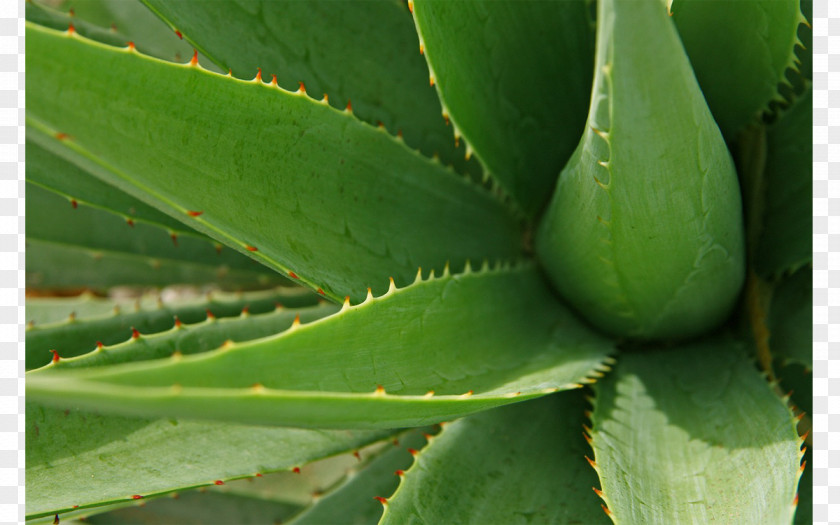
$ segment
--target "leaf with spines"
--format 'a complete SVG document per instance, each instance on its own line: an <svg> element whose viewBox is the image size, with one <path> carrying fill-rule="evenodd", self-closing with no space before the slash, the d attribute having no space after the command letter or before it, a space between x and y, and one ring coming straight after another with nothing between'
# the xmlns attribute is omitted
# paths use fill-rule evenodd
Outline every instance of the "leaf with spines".
<svg viewBox="0 0 840 525"><path fill-rule="evenodd" d="M446 425L417 456L415 463L405 472L397 492L387 500L381 524L430 523L609 523L591 489L598 479L585 460L586 443L580 429L584 419L585 401L580 392L569 392L477 414ZM458 505L450 505L452 495L457 495Z"/></svg>
<svg viewBox="0 0 840 525"><path fill-rule="evenodd" d="M795 362L809 369L813 368L813 284L813 269L805 266L791 276L783 277L774 285L767 320L770 351L774 357L783 359L787 362Z"/></svg>
<svg viewBox="0 0 840 525"><path fill-rule="evenodd" d="M198 353L218 348L228 342L244 342L270 336L288 329L296 323L307 323L337 312L338 306L325 302L321 305L297 309L279 308L272 312L253 314L244 311L240 316L219 319L208 316L204 321L194 324L184 324L179 320L170 330L138 337L132 337L124 342L109 346L98 347L87 353L67 359L64 355L59 361L33 371L53 371L158 359L171 356L176 352L184 355Z"/></svg>
<svg viewBox="0 0 840 525"><path fill-rule="evenodd" d="M558 2L501 2L493 1L449 2L410 0L417 30L429 66L430 78L438 91L444 111L453 126L457 138L461 137L489 173L529 216L535 216L548 199L557 174L573 151L586 117L586 107L591 79L594 35L588 22L585 2L581 0Z"/></svg>
<svg viewBox="0 0 840 525"><path fill-rule="evenodd" d="M353 307L348 304L337 314L259 341L226 345L215 351L164 360L28 375L27 398L61 406L66 404L111 412L149 416L190 417L245 423L332 428L389 428L428 424L578 386L600 371L613 347L578 321L550 294L534 266L477 271L419 281Z"/></svg>
<svg viewBox="0 0 840 525"><path fill-rule="evenodd" d="M788 83L785 73L789 69L796 68L795 48L802 45L798 37L799 26L807 22L800 9L800 0L779 1L765 0L714 2L702 0L673 0L670 7L683 44L699 83L724 137L729 141L736 139L738 133L745 125L755 121L774 99L783 101L778 90L778 84Z"/></svg>
<svg viewBox="0 0 840 525"><path fill-rule="evenodd" d="M173 327L176 316L181 323L198 323L211 314L215 317L228 317L240 315L243 309L247 307L250 313L257 314L270 311L280 304L290 308L296 308L315 305L320 298L304 289L279 288L275 290L240 294L212 294L206 299L176 301L171 303L148 301L144 304L139 302L133 307L116 304L112 311L103 316L89 317L73 311L61 321L41 324L35 323L26 329L26 363L28 369L45 365L52 357L48 351L55 350L60 357L72 357L86 353L96 348L98 342L109 345L123 342L133 337L133 330L137 330L139 335L165 331Z"/></svg>
<svg viewBox="0 0 840 525"><path fill-rule="evenodd" d="M356 449L367 444L390 436L391 432L351 431L319 431L174 420L154 420L106 416L74 409L64 410L54 409L29 401L26 406L27 494L27 518L31 519L88 508L139 499L240 478L248 478L268 472L288 470L327 456ZM172 469L172 464L187 464L190 468Z"/></svg>
<svg viewBox="0 0 840 525"><path fill-rule="evenodd" d="M724 339L714 339L677 348L640 350L624 353L611 374L594 385L595 393L592 427L593 464L600 478L603 497L614 523L790 523L795 510L794 499L800 474L801 443L792 414L747 357L743 345Z"/></svg>
<svg viewBox="0 0 840 525"><path fill-rule="evenodd" d="M664 5L657 1L631 2L619 0L605 0L599 3L596 69L588 121L576 151L560 175L552 201L540 224L536 242L537 254L557 290L590 321L603 330L616 335L643 338L685 338L701 334L723 322L734 305L744 278L744 246L740 192L732 159L705 102Z"/></svg>
<svg viewBox="0 0 840 525"><path fill-rule="evenodd" d="M373 125L380 123L393 134L401 133L408 145L419 149L428 156L439 155L443 163L453 165L457 171L480 178L480 166L464 161L464 146L455 146L451 129L440 114L440 105L433 88L429 86L425 64L418 51L418 39L405 3L394 0L355 2L316 1L298 2L278 2L269 0L201 1L144 0L145 4L224 70L230 69L236 78L251 79L260 68L265 79L276 74L278 85L289 90L296 90L300 81L317 99L326 93L332 106L343 110L350 103L355 116Z"/></svg>
<svg viewBox="0 0 840 525"><path fill-rule="evenodd" d="M329 105L257 80L248 82L215 74L191 65L177 65L154 60L127 49L113 49L67 33L61 33L27 24L28 74L50 80L33 84L27 93L27 123L50 134L66 134L60 145L101 167L93 174L181 219L192 209L204 212L190 222L198 230L337 300L347 295L361 301L367 286L382 294L390 275L402 286L410 281L419 266L441 270L448 260L459 268L467 259L514 258L520 253L520 229L504 204L488 192L406 147L401 141Z"/></svg>

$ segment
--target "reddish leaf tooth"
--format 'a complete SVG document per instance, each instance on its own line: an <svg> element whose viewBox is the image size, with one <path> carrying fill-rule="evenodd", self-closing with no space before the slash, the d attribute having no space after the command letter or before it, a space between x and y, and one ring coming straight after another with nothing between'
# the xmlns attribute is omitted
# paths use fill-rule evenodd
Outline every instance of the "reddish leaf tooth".
<svg viewBox="0 0 840 525"><path fill-rule="evenodd" d="M129 41L128 44L127 44L130 51L136 51L136 49L135 45L133 41Z"/></svg>
<svg viewBox="0 0 840 525"><path fill-rule="evenodd" d="M298 467L294 467L292 470L292 472L296 474L300 474L301 472L300 468Z"/></svg>
<svg viewBox="0 0 840 525"><path fill-rule="evenodd" d="M257 74L256 75L254 81L258 81L260 82L262 81L261 72L261 68L258 68Z"/></svg>
<svg viewBox="0 0 840 525"><path fill-rule="evenodd" d="M325 293L322 288L319 287L317 290L317 293L321 295L325 295Z"/></svg>
<svg viewBox="0 0 840 525"><path fill-rule="evenodd" d="M256 252L258 251L258 248L255 247L250 245L246 245L245 247L247 251Z"/></svg>
<svg viewBox="0 0 840 525"><path fill-rule="evenodd" d="M143 499L143 496L141 495L133 495L132 498L136 500Z"/></svg>
<svg viewBox="0 0 840 525"><path fill-rule="evenodd" d="M224 485L224 481L220 480L215 480L214 483L216 485Z"/></svg>
<svg viewBox="0 0 840 525"><path fill-rule="evenodd" d="M298 91L303 94L304 93L306 93L306 89L304 84L301 80L299 83L299 89Z"/></svg>
<svg viewBox="0 0 840 525"><path fill-rule="evenodd" d="M206 311L207 319L215 319L215 316L211 310L207 309Z"/></svg>
<svg viewBox="0 0 840 525"><path fill-rule="evenodd" d="M412 456L416 456L418 452L417 450L412 448L408 448L407 450Z"/></svg>
<svg viewBox="0 0 840 525"><path fill-rule="evenodd" d="M67 133L59 132L55 134L55 138L59 140L64 140L68 138L69 136Z"/></svg>
<svg viewBox="0 0 840 525"><path fill-rule="evenodd" d="M60 359L60 357L57 351L53 349L48 350L53 354L52 361L52 363L57 363Z"/></svg>
<svg viewBox="0 0 840 525"><path fill-rule="evenodd" d="M75 199L71 199L71 207L72 205L73 209L77 209L78 207L78 203Z"/></svg>
<svg viewBox="0 0 840 525"><path fill-rule="evenodd" d="M67 32L69 33L67 34L73 35L76 31L73 23L70 23Z"/></svg>
<svg viewBox="0 0 840 525"><path fill-rule="evenodd" d="M194 50L194 53L192 58L190 61L190 65L193 66L197 66L198 64L198 55L197 50Z"/></svg>
<svg viewBox="0 0 840 525"><path fill-rule="evenodd" d="M299 278L294 272L290 271L289 270L288 274L291 278L295 279L299 279Z"/></svg>
<svg viewBox="0 0 840 525"><path fill-rule="evenodd" d="M128 218L130 219L126 219L126 223L129 224L127 225L133 228L135 224L134 221L135 220Z"/></svg>
<svg viewBox="0 0 840 525"><path fill-rule="evenodd" d="M395 471L395 475L400 477L404 475L404 471L400 469L399 469Z"/></svg>
<svg viewBox="0 0 840 525"><path fill-rule="evenodd" d="M132 334L132 339L137 339L139 338L141 334L139 332L136 328L132 326L131 328Z"/></svg>
<svg viewBox="0 0 840 525"><path fill-rule="evenodd" d="M97 341L96 344L97 349L99 349L103 348L104 345L103 344L101 341Z"/></svg>
<svg viewBox="0 0 840 525"><path fill-rule="evenodd" d="M170 236L174 245L177 246L178 246L178 238L177 234L173 233L171 233Z"/></svg>
<svg viewBox="0 0 840 525"><path fill-rule="evenodd" d="M174 31L176 35L177 35L179 39L183 40L183 36L181 32L177 29L174 30Z"/></svg>
<svg viewBox="0 0 840 525"><path fill-rule="evenodd" d="M383 505L387 505L388 503L386 498L378 496L375 496L374 499L375 499L381 503Z"/></svg>
<svg viewBox="0 0 840 525"><path fill-rule="evenodd" d="M277 77L276 74L272 74L271 82L271 85L276 86L278 85Z"/></svg>
<svg viewBox="0 0 840 525"><path fill-rule="evenodd" d="M352 109L352 104L350 99L348 99L348 102L346 107L346 111L350 112L354 111Z"/></svg>
<svg viewBox="0 0 840 525"><path fill-rule="evenodd" d="M191 211L191 210L186 213L191 217L197 217L203 214L203 211Z"/></svg>
<svg viewBox="0 0 840 525"><path fill-rule="evenodd" d="M353 456L358 460L361 461L361 456L359 451L357 450L353 452Z"/></svg>

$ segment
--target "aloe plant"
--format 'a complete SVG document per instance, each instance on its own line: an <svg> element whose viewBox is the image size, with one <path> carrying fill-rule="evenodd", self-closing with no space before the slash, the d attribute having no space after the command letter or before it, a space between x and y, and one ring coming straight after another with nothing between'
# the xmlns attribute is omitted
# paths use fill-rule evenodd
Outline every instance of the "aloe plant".
<svg viewBox="0 0 840 525"><path fill-rule="evenodd" d="M808 522L810 517L806 446L810 417L810 111L810 3L757 0L746 2L580 0L552 2L397 0L354 2L34 0L27 3L27 518L35 523L85 518L92 523L523 523ZM225 289L186 299L171 290Z"/></svg>

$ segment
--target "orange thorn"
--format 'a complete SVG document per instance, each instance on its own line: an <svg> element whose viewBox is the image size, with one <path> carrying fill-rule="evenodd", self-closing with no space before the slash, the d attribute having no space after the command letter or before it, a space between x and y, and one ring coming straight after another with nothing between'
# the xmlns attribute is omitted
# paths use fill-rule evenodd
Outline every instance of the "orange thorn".
<svg viewBox="0 0 840 525"><path fill-rule="evenodd" d="M104 345L103 344L101 341L97 341L96 343L96 347L99 349L103 348Z"/></svg>
<svg viewBox="0 0 840 525"><path fill-rule="evenodd" d="M418 452L417 450L412 448L408 448L407 450L412 456L416 456Z"/></svg>
<svg viewBox="0 0 840 525"><path fill-rule="evenodd" d="M596 487L592 487L592 489L599 497L603 498L603 492L597 488Z"/></svg>
<svg viewBox="0 0 840 525"><path fill-rule="evenodd" d="M258 71L254 80L257 81L262 81L261 74L261 68L258 68Z"/></svg>
<svg viewBox="0 0 840 525"><path fill-rule="evenodd" d="M353 456L356 457L357 460L361 461L361 456L358 450L357 450L353 452Z"/></svg>
<svg viewBox="0 0 840 525"><path fill-rule="evenodd" d="M245 247L247 251L256 252L258 251L258 248L255 247L250 245L246 245Z"/></svg>
<svg viewBox="0 0 840 525"><path fill-rule="evenodd" d="M429 80L430 86L434 86L435 85L435 81L434 77L430 77Z"/></svg>
<svg viewBox="0 0 840 525"><path fill-rule="evenodd" d="M215 319L215 316L211 310L207 309L206 311L207 319Z"/></svg>
<svg viewBox="0 0 840 525"><path fill-rule="evenodd" d="M375 499L381 503L382 505L386 505L386 507L388 503L386 498L378 496L375 496L374 499Z"/></svg>
<svg viewBox="0 0 840 525"><path fill-rule="evenodd" d="M174 325L176 328L180 328L182 326L182 322L180 320L177 316L174 316Z"/></svg>
<svg viewBox="0 0 840 525"><path fill-rule="evenodd" d="M324 93L323 97L322 102L327 103L328 103L328 94L326 93Z"/></svg>
<svg viewBox="0 0 840 525"><path fill-rule="evenodd" d="M76 31L73 23L70 23L67 31L69 35L73 35Z"/></svg>
<svg viewBox="0 0 840 525"><path fill-rule="evenodd" d="M249 314L249 305L246 305L242 308L241 313L244 314Z"/></svg>
<svg viewBox="0 0 840 525"><path fill-rule="evenodd" d="M175 33L179 38L179 39L183 40L183 36L181 32L177 29L174 29Z"/></svg>
<svg viewBox="0 0 840 525"><path fill-rule="evenodd" d="M607 515L607 516L611 516L612 514L610 510L603 504L601 504L601 506L603 510Z"/></svg>
<svg viewBox="0 0 840 525"><path fill-rule="evenodd" d="M133 228L134 227L134 223L133 219L129 219L131 218L125 220L128 225L129 226Z"/></svg>
<svg viewBox="0 0 840 525"><path fill-rule="evenodd" d="M301 315L297 314L292 324L292 327L296 327L300 326L301 322L300 321L300 316Z"/></svg>
<svg viewBox="0 0 840 525"><path fill-rule="evenodd" d="M298 92L301 93L306 93L306 89L304 84L301 80L301 82L299 82L299 88Z"/></svg>
<svg viewBox="0 0 840 525"><path fill-rule="evenodd" d="M408 0L408 8L411 14L412 13L413 15L413 8L414 8L413 4L413 0Z"/></svg>
<svg viewBox="0 0 840 525"><path fill-rule="evenodd" d="M59 132L55 134L55 138L59 140L64 140L68 138L69 136L68 134L61 132Z"/></svg>
<svg viewBox="0 0 840 525"><path fill-rule="evenodd" d="M295 279L299 279L299 278L294 272L290 271L289 270L288 274L291 278Z"/></svg>
<svg viewBox="0 0 840 525"><path fill-rule="evenodd" d="M132 326L131 328L132 334L132 339L137 339L139 338L141 334L139 332L136 328Z"/></svg>
<svg viewBox="0 0 840 525"><path fill-rule="evenodd" d="M217 480L213 482L215 483L213 484L218 485L224 485L224 481L220 480Z"/></svg>
<svg viewBox="0 0 840 525"><path fill-rule="evenodd" d="M597 465L594 460L590 459L589 457L585 455L585 458L592 468L597 469Z"/></svg>
<svg viewBox="0 0 840 525"><path fill-rule="evenodd" d="M419 46L420 54L423 55L424 55L424 47L422 43Z"/></svg>
<svg viewBox="0 0 840 525"><path fill-rule="evenodd" d="M264 476L260 473L257 473L256 472L255 477L261 477Z"/></svg>
<svg viewBox="0 0 840 525"><path fill-rule="evenodd" d="M381 385L377 385L377 386L374 393L377 395L383 395L386 393L384 387Z"/></svg>
<svg viewBox="0 0 840 525"><path fill-rule="evenodd" d="M194 53L192 59L191 59L189 64L192 66L197 66L198 64L198 54L197 50L194 49Z"/></svg>
<svg viewBox="0 0 840 525"><path fill-rule="evenodd" d="M75 209L79 208L78 207L78 203L75 199L71 199L71 206Z"/></svg>
<svg viewBox="0 0 840 525"><path fill-rule="evenodd" d="M191 217L197 217L203 214L203 211L189 211L188 209L187 214Z"/></svg>
<svg viewBox="0 0 840 525"><path fill-rule="evenodd" d="M143 496L141 495L133 495L132 498L136 500L143 499Z"/></svg>
<svg viewBox="0 0 840 525"><path fill-rule="evenodd" d="M797 492L794 498L793 504L794 506L798 506L799 500L799 493Z"/></svg>
<svg viewBox="0 0 840 525"><path fill-rule="evenodd" d="M807 461L802 461L801 465L800 466L800 472L804 472L806 467Z"/></svg>
<svg viewBox="0 0 840 525"><path fill-rule="evenodd" d="M271 85L276 86L278 85L276 74L272 74L271 82Z"/></svg>
<svg viewBox="0 0 840 525"><path fill-rule="evenodd" d="M135 51L135 45L132 40L128 42L128 47L130 51Z"/></svg>
<svg viewBox="0 0 840 525"><path fill-rule="evenodd" d="M582 434L587 443L591 446L592 444L592 439L588 434L584 432Z"/></svg>
<svg viewBox="0 0 840 525"><path fill-rule="evenodd" d="M300 474L301 472L300 468L298 467L294 467L292 470L292 472L296 474Z"/></svg>
<svg viewBox="0 0 840 525"><path fill-rule="evenodd" d="M398 476L402 476L404 475L404 471L401 469L399 469L395 471L395 475Z"/></svg>
<svg viewBox="0 0 840 525"><path fill-rule="evenodd" d="M53 349L48 350L53 354L52 361L52 363L57 363L60 359L60 357L57 351Z"/></svg>
<svg viewBox="0 0 840 525"><path fill-rule="evenodd" d="M322 288L319 287L317 290L317 293L321 295L325 295L325 293Z"/></svg>
<svg viewBox="0 0 840 525"><path fill-rule="evenodd" d="M348 102L346 107L345 110L349 112L352 112L352 104L350 99L348 99Z"/></svg>

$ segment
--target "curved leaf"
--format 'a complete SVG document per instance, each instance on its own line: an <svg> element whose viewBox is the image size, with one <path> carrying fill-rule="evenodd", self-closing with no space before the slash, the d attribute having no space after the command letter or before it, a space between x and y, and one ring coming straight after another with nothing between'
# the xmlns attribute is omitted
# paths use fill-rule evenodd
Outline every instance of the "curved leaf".
<svg viewBox="0 0 840 525"><path fill-rule="evenodd" d="M342 310L339 314L254 342L226 345L215 351L151 362L62 371L59 361L53 374L30 374L27 380L27 398L59 406L67 404L129 414L203 418L251 423L340 428L388 428L424 425L505 404L540 396L559 390L577 387L599 368L611 350L609 343L582 325L552 297L533 266L476 272L425 280Z"/></svg>
<svg viewBox="0 0 840 525"><path fill-rule="evenodd" d="M252 293L239 296L233 295L210 296L209 300L193 300L167 304L158 302L145 308L130 309L117 306L108 314L101 317L84 318L72 315L58 322L27 326L26 337L26 357L27 369L46 365L53 356L49 350L54 350L63 358L76 356L95 350L99 342L108 345L121 343L132 338L134 328L142 335L172 329L176 316L182 323L196 323L205 320L209 312L218 317L229 317L241 314L244 307L254 314L269 311L279 304L292 308L316 304L318 297L301 289L279 289L268 293ZM139 347L149 344L144 341Z"/></svg>
<svg viewBox="0 0 840 525"><path fill-rule="evenodd" d="M388 432L321 431L172 420L150 420L107 416L73 409L57 410L28 401L26 408L26 481L27 519L67 512L132 500L137 496L147 497L239 478L252 477L259 473L291 469L317 459L357 448L388 436ZM174 464L185 468L172 469Z"/></svg>
<svg viewBox="0 0 840 525"><path fill-rule="evenodd" d="M433 523L609 523L591 489L598 479L584 459L586 444L580 432L585 403L578 391L484 412L449 424L418 455L414 465L406 471L398 490L387 502L381 524ZM452 505L452 498L457 498L457 505Z"/></svg>
<svg viewBox="0 0 840 525"><path fill-rule="evenodd" d="M317 96L327 94L332 107L343 109L351 102L355 116L374 125L380 122L393 133L401 132L407 144L418 148L429 157L438 154L444 163L454 165L459 172L478 172L476 163L468 165L464 162L464 148L455 148L452 132L440 114L440 105L435 92L428 82L426 65L418 52L418 39L405 3L397 0L354 2L317 1L297 2L280 2L268 0L201 1L143 0L151 9L227 72L228 68L236 78L251 79L260 68L264 79L276 74L278 83L284 89L295 90L302 81L309 92Z"/></svg>
<svg viewBox="0 0 840 525"><path fill-rule="evenodd" d="M461 135L492 177L533 217L548 199L557 175L573 151L584 128L593 68L594 36L583 0L556 2L509 2L491 1L451 2L414 0L413 4L414 18L433 81L438 89L444 112L451 120L457 137Z"/></svg>
<svg viewBox="0 0 840 525"><path fill-rule="evenodd" d="M767 319L770 349L774 357L798 363L809 369L813 368L813 273L810 267L801 269L791 276L782 279L774 286Z"/></svg>
<svg viewBox="0 0 840 525"><path fill-rule="evenodd" d="M336 299L349 295L359 301L368 285L381 293L390 275L400 284L408 283L419 266L442 268L448 260L458 267L469 258L515 258L520 250L519 229L502 203L487 192L411 150L391 136L325 104L260 82L246 82L207 72L198 67L174 65L28 24L28 75L49 81L29 83L27 123L55 135L51 149L61 146L98 163L103 171L94 174L176 216L203 232Z"/></svg>
<svg viewBox="0 0 840 525"><path fill-rule="evenodd" d="M752 523L790 523L794 512L794 499L800 472L801 445L791 413L748 359L742 346L725 340L717 340L675 348L623 354L612 373L594 385L596 395L593 421L592 444L604 499L615 523L676 523L691 522Z"/></svg>

